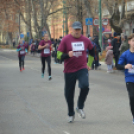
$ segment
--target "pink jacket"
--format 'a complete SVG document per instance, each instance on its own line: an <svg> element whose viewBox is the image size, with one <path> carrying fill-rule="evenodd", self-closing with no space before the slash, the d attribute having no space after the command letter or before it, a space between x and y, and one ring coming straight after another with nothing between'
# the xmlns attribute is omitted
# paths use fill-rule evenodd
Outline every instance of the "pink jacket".
<svg viewBox="0 0 134 134"><path fill-rule="evenodd" d="M113 50L108 50L106 56L105 61L107 65L112 65L113 61Z"/></svg>

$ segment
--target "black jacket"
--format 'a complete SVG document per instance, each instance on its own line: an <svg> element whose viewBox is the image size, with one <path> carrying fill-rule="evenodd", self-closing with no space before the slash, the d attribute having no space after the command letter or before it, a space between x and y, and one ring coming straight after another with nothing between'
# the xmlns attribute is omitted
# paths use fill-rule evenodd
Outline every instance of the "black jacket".
<svg viewBox="0 0 134 134"><path fill-rule="evenodd" d="M113 47L113 52L114 56L116 56L120 55L120 53L119 49L121 45L121 41L120 39L119 42L117 38L114 38L111 43Z"/></svg>
<svg viewBox="0 0 134 134"><path fill-rule="evenodd" d="M98 53L101 52L101 48L99 44L99 40L98 36L96 36L93 42L95 43L97 47L97 51Z"/></svg>

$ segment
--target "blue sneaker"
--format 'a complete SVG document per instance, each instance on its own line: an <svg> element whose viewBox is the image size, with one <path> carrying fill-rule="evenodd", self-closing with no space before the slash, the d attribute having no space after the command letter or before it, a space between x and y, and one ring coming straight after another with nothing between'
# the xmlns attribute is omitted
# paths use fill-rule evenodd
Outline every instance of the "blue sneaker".
<svg viewBox="0 0 134 134"><path fill-rule="evenodd" d="M49 81L53 79L52 78L50 75L48 79Z"/></svg>
<svg viewBox="0 0 134 134"><path fill-rule="evenodd" d="M44 74L42 73L41 77L44 78Z"/></svg>
<svg viewBox="0 0 134 134"><path fill-rule="evenodd" d="M134 118L132 123L134 124Z"/></svg>

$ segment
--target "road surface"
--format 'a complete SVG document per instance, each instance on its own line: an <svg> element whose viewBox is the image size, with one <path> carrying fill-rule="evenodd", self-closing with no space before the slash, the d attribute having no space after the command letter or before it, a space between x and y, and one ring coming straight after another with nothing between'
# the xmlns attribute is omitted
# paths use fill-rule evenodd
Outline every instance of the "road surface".
<svg viewBox="0 0 134 134"><path fill-rule="evenodd" d="M0 134L134 134L134 125L132 125L132 117L130 112L129 107L128 97L124 81L124 75L108 74L104 71L90 71L90 91L86 103L85 110L87 118L84 120L79 118L76 113L75 121L72 125L67 123L67 108L64 96L64 84L63 65L55 65L52 59L52 81L48 81L47 70L44 79L41 78L41 66L40 59L35 57L27 56L25 62L26 62L25 71L21 73L19 71L17 53L12 51L6 51L0 50ZM76 105L79 92L78 85L77 83L76 87L75 102L75 107Z"/></svg>

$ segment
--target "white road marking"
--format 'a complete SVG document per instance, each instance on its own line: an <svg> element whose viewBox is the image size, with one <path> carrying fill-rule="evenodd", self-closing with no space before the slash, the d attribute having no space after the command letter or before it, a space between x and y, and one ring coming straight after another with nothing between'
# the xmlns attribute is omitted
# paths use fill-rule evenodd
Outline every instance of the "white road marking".
<svg viewBox="0 0 134 134"><path fill-rule="evenodd" d="M31 70L35 71L40 72L40 70L29 67Z"/></svg>
<svg viewBox="0 0 134 134"><path fill-rule="evenodd" d="M66 134L70 134L70 133L66 131L62 131Z"/></svg>

